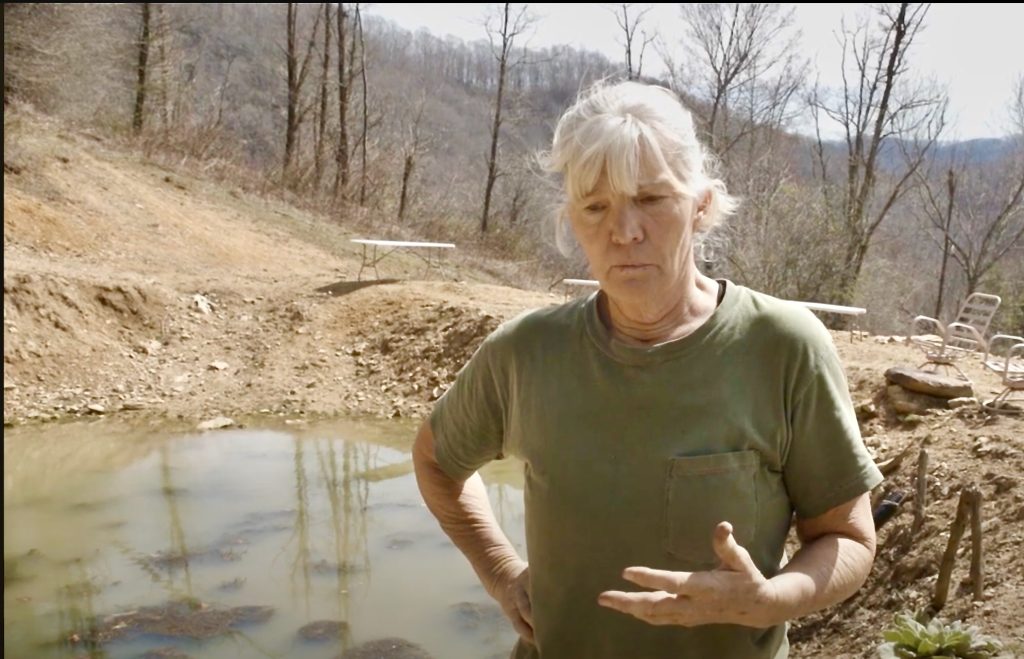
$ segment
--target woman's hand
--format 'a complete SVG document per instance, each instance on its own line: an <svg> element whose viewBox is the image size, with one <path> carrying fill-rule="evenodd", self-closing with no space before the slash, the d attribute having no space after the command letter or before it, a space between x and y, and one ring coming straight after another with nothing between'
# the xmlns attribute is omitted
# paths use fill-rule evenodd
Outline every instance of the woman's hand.
<svg viewBox="0 0 1024 659"><path fill-rule="evenodd" d="M524 640L534 644L532 609L530 599L529 567L527 563L519 561L503 572L496 581L493 595L500 605L504 613L512 623L515 629Z"/></svg>
<svg viewBox="0 0 1024 659"><path fill-rule="evenodd" d="M786 618L777 603L773 585L754 564L748 552L735 541L730 523L722 522L716 527L712 540L714 549L721 562L717 569L700 572L677 572L630 566L624 571L623 578L655 592L635 592L607 591L600 594L597 602L601 605L633 616L650 624L692 626L714 623L727 623L763 628L783 622Z"/></svg>

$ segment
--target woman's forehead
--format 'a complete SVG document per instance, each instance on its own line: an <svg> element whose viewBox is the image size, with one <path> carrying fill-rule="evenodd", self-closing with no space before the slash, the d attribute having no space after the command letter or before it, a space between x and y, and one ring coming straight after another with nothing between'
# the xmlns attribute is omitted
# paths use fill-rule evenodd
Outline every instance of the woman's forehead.
<svg viewBox="0 0 1024 659"><path fill-rule="evenodd" d="M638 190L661 187L671 187L683 190L683 185L670 169L664 166L652 163L646 166L641 166L635 180L618 180L619 187L624 189L616 189L606 169L602 169L593 187L584 195L588 197L597 194L617 193L622 194L632 194Z"/></svg>

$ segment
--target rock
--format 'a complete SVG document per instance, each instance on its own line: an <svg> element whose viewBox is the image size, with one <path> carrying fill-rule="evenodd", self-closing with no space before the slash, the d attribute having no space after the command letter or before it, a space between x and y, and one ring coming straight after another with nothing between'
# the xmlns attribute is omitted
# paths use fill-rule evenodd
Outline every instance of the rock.
<svg viewBox="0 0 1024 659"><path fill-rule="evenodd" d="M876 418L878 414L877 409L874 403L870 401L866 401L857 405L855 408L857 418L862 421Z"/></svg>
<svg viewBox="0 0 1024 659"><path fill-rule="evenodd" d="M225 417L215 417L215 418L202 422L197 426L197 430L203 431L226 428L235 425L235 423L232 419Z"/></svg>
<svg viewBox="0 0 1024 659"><path fill-rule="evenodd" d="M902 418L902 422L908 425L914 427L921 424L925 420L922 416L915 414L908 414Z"/></svg>
<svg viewBox="0 0 1024 659"><path fill-rule="evenodd" d="M1009 476L1001 475L992 475L992 478L987 478L995 487L995 495L1001 495L1017 487L1018 483L1018 479Z"/></svg>
<svg viewBox="0 0 1024 659"><path fill-rule="evenodd" d="M161 342L156 340L149 340L145 341L141 341L138 345L138 351L147 355L155 355L161 350L162 346Z"/></svg>
<svg viewBox="0 0 1024 659"><path fill-rule="evenodd" d="M299 629L297 633L300 638L306 641L318 642L340 640L350 633L349 623L338 620L320 620L308 624Z"/></svg>
<svg viewBox="0 0 1024 659"><path fill-rule="evenodd" d="M385 638L364 643L354 647L338 656L338 659L432 659L431 655L418 645L400 638Z"/></svg>
<svg viewBox="0 0 1024 659"><path fill-rule="evenodd" d="M208 366L208 370L215 370L220 371L229 368L229 363L222 361L212 361Z"/></svg>
<svg viewBox="0 0 1024 659"><path fill-rule="evenodd" d="M106 410L104 406L97 404L90 404L85 407L89 413L102 415L106 413Z"/></svg>
<svg viewBox="0 0 1024 659"><path fill-rule="evenodd" d="M4 389L5 391L17 389L17 385L12 382L4 380Z"/></svg>
<svg viewBox="0 0 1024 659"><path fill-rule="evenodd" d="M969 381L911 368L903 367L892 367L886 371L885 376L888 382L899 385L907 390L946 399L962 397L973 397L974 393L972 385Z"/></svg>
<svg viewBox="0 0 1024 659"><path fill-rule="evenodd" d="M959 397L955 398L949 399L947 404L950 409L956 409L969 406L974 407L980 405L977 399L973 397Z"/></svg>
<svg viewBox="0 0 1024 659"><path fill-rule="evenodd" d="M901 414L909 414L920 415L933 408L947 408L946 399L909 391L898 385L893 384L888 386L886 391L888 400L895 411Z"/></svg>
<svg viewBox="0 0 1024 659"><path fill-rule="evenodd" d="M211 313L213 309L216 305L206 297L198 293L193 295L192 300L193 303L202 313L207 314Z"/></svg>
<svg viewBox="0 0 1024 659"><path fill-rule="evenodd" d="M132 400L130 401L125 401L122 405L122 409L128 411L132 411L141 410L146 407L145 402Z"/></svg>

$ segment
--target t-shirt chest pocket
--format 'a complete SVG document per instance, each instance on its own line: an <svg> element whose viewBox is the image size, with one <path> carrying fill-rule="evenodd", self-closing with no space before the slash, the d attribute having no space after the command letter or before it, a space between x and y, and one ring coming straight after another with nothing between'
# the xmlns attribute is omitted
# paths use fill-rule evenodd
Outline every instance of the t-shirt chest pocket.
<svg viewBox="0 0 1024 659"><path fill-rule="evenodd" d="M686 569L698 570L715 568L719 563L712 546L713 531L719 522L726 521L731 522L736 541L742 546L749 546L756 536L758 513L757 476L760 460L756 449L733 452L696 456L671 458L668 464L665 488L665 505L664 538L666 552L683 562Z"/></svg>

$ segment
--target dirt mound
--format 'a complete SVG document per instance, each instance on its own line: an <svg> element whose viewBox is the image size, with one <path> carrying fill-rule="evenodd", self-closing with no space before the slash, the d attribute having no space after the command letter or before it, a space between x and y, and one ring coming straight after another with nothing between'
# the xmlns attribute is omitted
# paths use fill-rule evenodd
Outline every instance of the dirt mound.
<svg viewBox="0 0 1024 659"><path fill-rule="evenodd" d="M8 415L8 403L18 399L27 388L44 388L66 380L68 375L76 372L78 363L90 369L100 366L104 371L97 376L114 379L123 378L133 369L121 355L136 335L158 335L167 307L173 299L168 291L159 286L133 282L105 283L58 275L4 271L4 353L5 419Z"/></svg>
<svg viewBox="0 0 1024 659"><path fill-rule="evenodd" d="M479 345L500 323L499 317L487 312L445 303L441 303L411 312L384 316L367 328L361 328L358 333L362 340L348 351L355 358L356 374L369 382L373 388L394 395L395 413L405 408L415 412L425 412L427 403L440 397L450 386L459 370L468 361Z"/></svg>
<svg viewBox="0 0 1024 659"><path fill-rule="evenodd" d="M131 284L106 284L78 281L62 277L25 273L19 273L4 277L4 318L8 326L21 326L35 330L29 333L45 333L44 328L48 326L71 336L86 336L88 330L113 323L122 328L129 329L143 327L153 328L159 325L159 317L167 304L166 293L155 286ZM43 324L38 328L31 328L36 323Z"/></svg>
<svg viewBox="0 0 1024 659"><path fill-rule="evenodd" d="M853 401L873 404L873 411L861 413L861 429L867 445L881 464L898 456L874 500L886 492L900 492L905 496L895 517L879 530L876 562L865 586L851 599L827 611L795 622L790 633L796 657L841 656L875 657L882 630L891 625L896 612L916 613L928 607L935 591L940 562L947 545L961 491L976 485L982 495L982 540L984 556L983 599L973 603L970 574L970 529L960 543L947 604L938 614L945 620L962 619L1001 639L1016 653L1024 649L1024 624L1016 613L1024 607L1024 562L1020 553L1024 540L1024 420L1010 416L992 416L977 406L929 410L921 414L899 414L887 398L884 371L893 364L918 364L921 354L898 339L874 337L852 344L840 340L837 344L846 364ZM928 453L924 522L918 530L913 527L919 454L922 448ZM969 373L980 398L990 398L999 388L997 379L974 362L966 361L962 365Z"/></svg>

